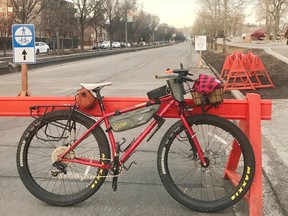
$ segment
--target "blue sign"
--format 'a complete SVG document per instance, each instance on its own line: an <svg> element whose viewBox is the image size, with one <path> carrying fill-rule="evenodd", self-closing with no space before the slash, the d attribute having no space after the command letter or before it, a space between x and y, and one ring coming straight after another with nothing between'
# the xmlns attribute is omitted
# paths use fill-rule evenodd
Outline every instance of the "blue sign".
<svg viewBox="0 0 288 216"><path fill-rule="evenodd" d="M14 63L34 63L36 62L35 43L35 29L33 24L13 24L12 27L12 34L13 54L13 59Z"/></svg>

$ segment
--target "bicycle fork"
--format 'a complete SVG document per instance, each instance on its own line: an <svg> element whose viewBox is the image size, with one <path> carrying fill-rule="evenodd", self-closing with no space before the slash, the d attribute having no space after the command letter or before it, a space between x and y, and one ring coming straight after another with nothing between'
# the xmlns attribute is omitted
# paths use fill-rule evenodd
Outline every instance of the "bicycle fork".
<svg viewBox="0 0 288 216"><path fill-rule="evenodd" d="M180 117L187 132L186 133L190 144L194 153L193 153L194 155L193 156L195 157L195 151L196 151L203 167L207 167L208 165L208 163L207 158L204 157L204 153L200 145L196 136L196 134L190 126L186 118L182 113L180 116Z"/></svg>

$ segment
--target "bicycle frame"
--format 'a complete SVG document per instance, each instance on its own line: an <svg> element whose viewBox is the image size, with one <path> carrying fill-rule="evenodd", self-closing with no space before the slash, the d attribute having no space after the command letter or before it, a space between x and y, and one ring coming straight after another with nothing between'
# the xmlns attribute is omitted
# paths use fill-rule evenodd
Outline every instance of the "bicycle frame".
<svg viewBox="0 0 288 216"><path fill-rule="evenodd" d="M111 169L112 165L100 163L100 160L93 160L84 158L80 158L76 157L72 159L65 158L66 153L67 154L75 148L99 125L104 122L108 136L112 152L112 161L116 155L117 156L116 148L116 144L113 132L110 125L109 120L108 122L109 117L114 116L115 112L106 113L102 99L99 103L101 108L102 117L96 121L94 125L93 125L61 155L59 156L59 160L62 160L64 162L71 162L75 163L84 164L90 166L98 167L104 169ZM206 164L203 152L193 130L189 125L184 114L184 112L180 112L180 104L170 95L159 99L161 103L168 103L162 110L158 111L157 115L162 118L172 107L177 106L179 109L179 116L192 139L196 148L200 160L204 165ZM156 119L153 119L152 121L136 139L128 147L119 160L119 164L124 164L129 158L140 144L155 127L158 123ZM156 104L154 100L147 101L147 102L130 107L119 110L120 114L125 113L146 107L148 103L151 105Z"/></svg>

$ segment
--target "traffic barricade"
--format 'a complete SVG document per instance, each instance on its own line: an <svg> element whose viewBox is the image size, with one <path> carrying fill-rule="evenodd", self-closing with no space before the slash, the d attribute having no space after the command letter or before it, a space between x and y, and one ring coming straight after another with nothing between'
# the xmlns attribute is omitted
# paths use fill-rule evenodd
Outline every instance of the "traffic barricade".
<svg viewBox="0 0 288 216"><path fill-rule="evenodd" d="M229 90L248 90L252 89L255 90L255 88L251 80L249 75L242 62L238 56L236 56L231 67L228 72L227 76L226 81L224 84L224 91Z"/></svg>
<svg viewBox="0 0 288 216"><path fill-rule="evenodd" d="M256 166L254 180L250 189L244 198L247 200L249 207L249 214L252 216L263 216L262 179L262 147L261 120L271 120L272 106L272 100L261 100L260 95L249 93L244 100L228 99L224 100L223 104L217 108L213 108L208 111L208 113L221 116L233 120L239 120L239 126L245 133L250 140L255 154ZM14 116L18 117L31 115L30 107L37 106L46 106L53 105L57 109L62 109L68 105L73 105L75 102L75 97L71 96L63 97L41 97L37 96L21 97L10 97L0 97L0 116ZM146 102L148 98L110 97L105 97L103 100L107 112L111 112L123 108ZM232 183L238 182L239 176L236 171L239 159L237 150L231 152L229 158L224 175L225 177L230 179ZM179 118L178 109L172 108L165 117L170 118ZM101 116L100 108L98 108L86 112L96 117ZM197 107L192 111L195 113L202 113L201 107ZM186 103L190 105L194 104L192 99L186 99ZM34 113L35 114L40 115L44 113Z"/></svg>
<svg viewBox="0 0 288 216"><path fill-rule="evenodd" d="M275 87L263 63L258 55L254 55L252 51L250 51L246 54L239 52L235 52L230 55L228 55L225 59L219 78L222 80L226 79L224 85L224 90L254 90L257 88L275 88Z"/></svg>

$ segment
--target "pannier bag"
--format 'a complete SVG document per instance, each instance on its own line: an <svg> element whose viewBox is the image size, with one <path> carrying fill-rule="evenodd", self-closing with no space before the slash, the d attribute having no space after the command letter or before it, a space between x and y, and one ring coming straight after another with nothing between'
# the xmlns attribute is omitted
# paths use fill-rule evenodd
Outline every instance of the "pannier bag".
<svg viewBox="0 0 288 216"><path fill-rule="evenodd" d="M125 113L115 116L109 118L109 122L114 132L119 132L129 130L145 124L152 119L153 115L153 114L157 112L160 106L161 105L153 105L151 106L145 107L137 110Z"/></svg>
<svg viewBox="0 0 288 216"><path fill-rule="evenodd" d="M87 89L83 88L81 89L80 89L76 95L76 103L80 106L78 107L83 108L87 110L91 110L91 109L95 108L96 104L96 100L95 96Z"/></svg>
<svg viewBox="0 0 288 216"><path fill-rule="evenodd" d="M192 98L194 99L195 105L199 105L198 106L206 104L217 104L222 103L224 98L223 93L223 89L221 85L221 81L217 79L214 77L202 74L200 74L198 79L195 82L193 86L191 94L192 94Z"/></svg>

